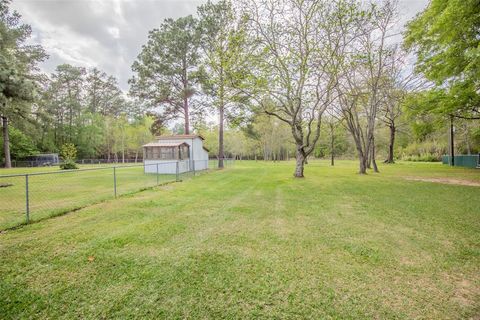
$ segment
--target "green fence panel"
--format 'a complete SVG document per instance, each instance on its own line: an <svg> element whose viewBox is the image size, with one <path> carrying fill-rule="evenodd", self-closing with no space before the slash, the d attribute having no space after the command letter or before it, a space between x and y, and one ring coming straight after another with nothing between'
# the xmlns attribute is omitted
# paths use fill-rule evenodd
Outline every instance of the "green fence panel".
<svg viewBox="0 0 480 320"><path fill-rule="evenodd" d="M457 166L475 168L479 167L480 165L479 155L456 155L458 156L454 156L454 165ZM445 164L451 164L451 156L445 155L443 156L442 157L442 163Z"/></svg>

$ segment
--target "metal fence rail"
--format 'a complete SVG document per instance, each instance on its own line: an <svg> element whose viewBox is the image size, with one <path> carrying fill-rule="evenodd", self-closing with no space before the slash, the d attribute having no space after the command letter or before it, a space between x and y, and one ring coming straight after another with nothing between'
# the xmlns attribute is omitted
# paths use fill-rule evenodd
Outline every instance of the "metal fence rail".
<svg viewBox="0 0 480 320"><path fill-rule="evenodd" d="M78 164L107 164L114 165L128 163L126 164L132 163L139 164L143 163L143 159L141 158L139 159L85 159L81 159L74 161ZM61 164L61 159L57 162L52 162L36 160L19 160L13 159L11 162L12 167L42 167L55 166Z"/></svg>
<svg viewBox="0 0 480 320"><path fill-rule="evenodd" d="M201 160L192 162L192 166L186 171L180 170L179 162L164 162L152 164L129 165L89 168L74 170L43 172L35 172L23 174L0 175L0 230L3 230L61 214L103 201L170 182L180 181L203 173L208 170L195 170L195 163L197 168L207 168L211 169L217 167L217 160ZM225 159L225 167L233 164L234 160ZM173 166L175 168L173 172L169 169Z"/></svg>

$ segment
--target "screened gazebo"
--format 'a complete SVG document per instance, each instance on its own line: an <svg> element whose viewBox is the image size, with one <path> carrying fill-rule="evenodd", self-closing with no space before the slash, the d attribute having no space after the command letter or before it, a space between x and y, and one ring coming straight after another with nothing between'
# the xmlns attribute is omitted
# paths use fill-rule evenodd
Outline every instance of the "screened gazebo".
<svg viewBox="0 0 480 320"><path fill-rule="evenodd" d="M208 151L203 145L203 137L196 135L172 135L170 136L160 136L156 137L156 141L143 145L144 166L146 173L162 173L174 174L178 171L180 173L187 172L193 170L198 171L208 169Z"/></svg>
<svg viewBox="0 0 480 320"><path fill-rule="evenodd" d="M144 160L189 160L189 145L184 142L175 143L157 142L153 142L147 144L143 146L144 152Z"/></svg>
<svg viewBox="0 0 480 320"><path fill-rule="evenodd" d="M148 173L176 174L177 170L181 173L189 171L190 166L190 147L186 142L182 142L154 142L143 145L144 159L144 171Z"/></svg>

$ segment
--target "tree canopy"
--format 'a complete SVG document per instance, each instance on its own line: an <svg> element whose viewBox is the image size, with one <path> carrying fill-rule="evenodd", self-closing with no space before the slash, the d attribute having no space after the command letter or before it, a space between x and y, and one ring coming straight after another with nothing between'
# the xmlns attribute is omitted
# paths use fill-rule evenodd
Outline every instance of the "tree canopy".
<svg viewBox="0 0 480 320"><path fill-rule="evenodd" d="M424 110L431 111L442 114L450 114L460 117L480 117L480 0L431 0L427 8L408 23L405 35L405 46L417 55L416 71L422 74L427 79L433 82L435 88L429 93L420 97L426 100L422 105Z"/></svg>
<svg viewBox="0 0 480 320"><path fill-rule="evenodd" d="M30 45L31 27L21 22L20 14L9 9L10 1L0 1L0 109L5 166L9 166L10 150L16 161L38 152L57 152L66 144L74 144L79 159L106 161L141 160L142 145L152 140L156 134L203 134L211 157L216 157L220 168L224 157L272 160L296 158L295 177L302 177L309 158L330 156L332 166L336 157L357 157L361 174L371 168L376 171L376 157L385 157L390 164L396 159L437 160L448 151L445 119L455 117L457 143L449 148L468 154L480 151L480 122L465 120L480 118L480 36L480 0L434 0L404 28L398 24L397 0L366 1L354 0L222 0L207 1L198 7L195 15L166 19L148 33L148 39L132 64L133 76L128 89L120 86L116 78L97 67L61 64L50 73L42 73L36 65L47 57L42 47ZM398 28L404 30L404 39L397 37Z"/></svg>
<svg viewBox="0 0 480 320"><path fill-rule="evenodd" d="M26 43L31 34L31 26L21 23L19 14L15 11L11 12L9 9L10 0L0 2L0 109L0 114L2 118L3 134L3 140L5 160L5 166L10 168L10 156L8 130L8 122L13 117L27 119L30 115L31 104L25 103L34 99L36 85L34 72L38 63L47 57L44 51L40 46L30 45Z"/></svg>
<svg viewBox="0 0 480 320"><path fill-rule="evenodd" d="M200 103L193 103L193 98L199 90L199 41L198 20L191 16L175 19L166 19L161 25L159 29L155 29L149 32L149 38L147 44L143 46L141 53L131 67L136 74L130 81L131 87L131 94L135 96L149 109L161 108L161 118L165 123L169 120L180 118L184 119L184 131L187 135L190 130L190 117L197 116L200 108Z"/></svg>

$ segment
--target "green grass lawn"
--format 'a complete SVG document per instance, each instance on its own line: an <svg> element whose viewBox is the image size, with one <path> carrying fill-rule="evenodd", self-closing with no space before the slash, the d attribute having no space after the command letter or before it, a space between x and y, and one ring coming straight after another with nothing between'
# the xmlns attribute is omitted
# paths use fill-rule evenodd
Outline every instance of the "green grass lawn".
<svg viewBox="0 0 480 320"><path fill-rule="evenodd" d="M26 221L26 201L25 197L26 189L25 176L4 177L6 175L30 173L29 180L29 198L30 220L35 221L92 204L115 197L113 168L104 166L81 166L81 169L91 169L95 167L99 170L60 171L58 167L40 168L17 168L0 170L0 184L7 184L11 186L0 188L0 197L1 201L0 212L0 230L17 226ZM117 196L137 191L145 188L152 187L157 184L175 180L175 175L159 175L157 180L157 174L144 174L144 167L140 164L135 166L119 166L116 170ZM40 172L48 172L52 174L40 175L34 175Z"/></svg>
<svg viewBox="0 0 480 320"><path fill-rule="evenodd" d="M381 174L357 175L357 162L342 161L332 169L326 162L312 162L307 166L305 179L293 179L293 163L236 162L235 167L105 202L71 213L0 234L0 318L79 318L83 319L126 318L254 319L259 318L286 319L360 319L411 318L434 319L479 318L480 311L480 187L406 180L413 177L462 179L480 183L480 170L452 168L438 164L408 163L380 166Z"/></svg>
<svg viewBox="0 0 480 320"><path fill-rule="evenodd" d="M81 165L79 169L90 169L85 170L61 171L58 166L46 167L0 169L0 185L8 185L8 187L0 187L0 231L23 224L26 220L26 181L25 174L29 174L29 215L30 221L37 221L103 201L115 197L113 164ZM145 174L143 164L116 164L116 192L117 196L128 194L176 180L176 174ZM180 174L179 179L183 179L193 176L192 172ZM211 169L215 164L214 160L210 164ZM44 175L38 173L50 173Z"/></svg>

